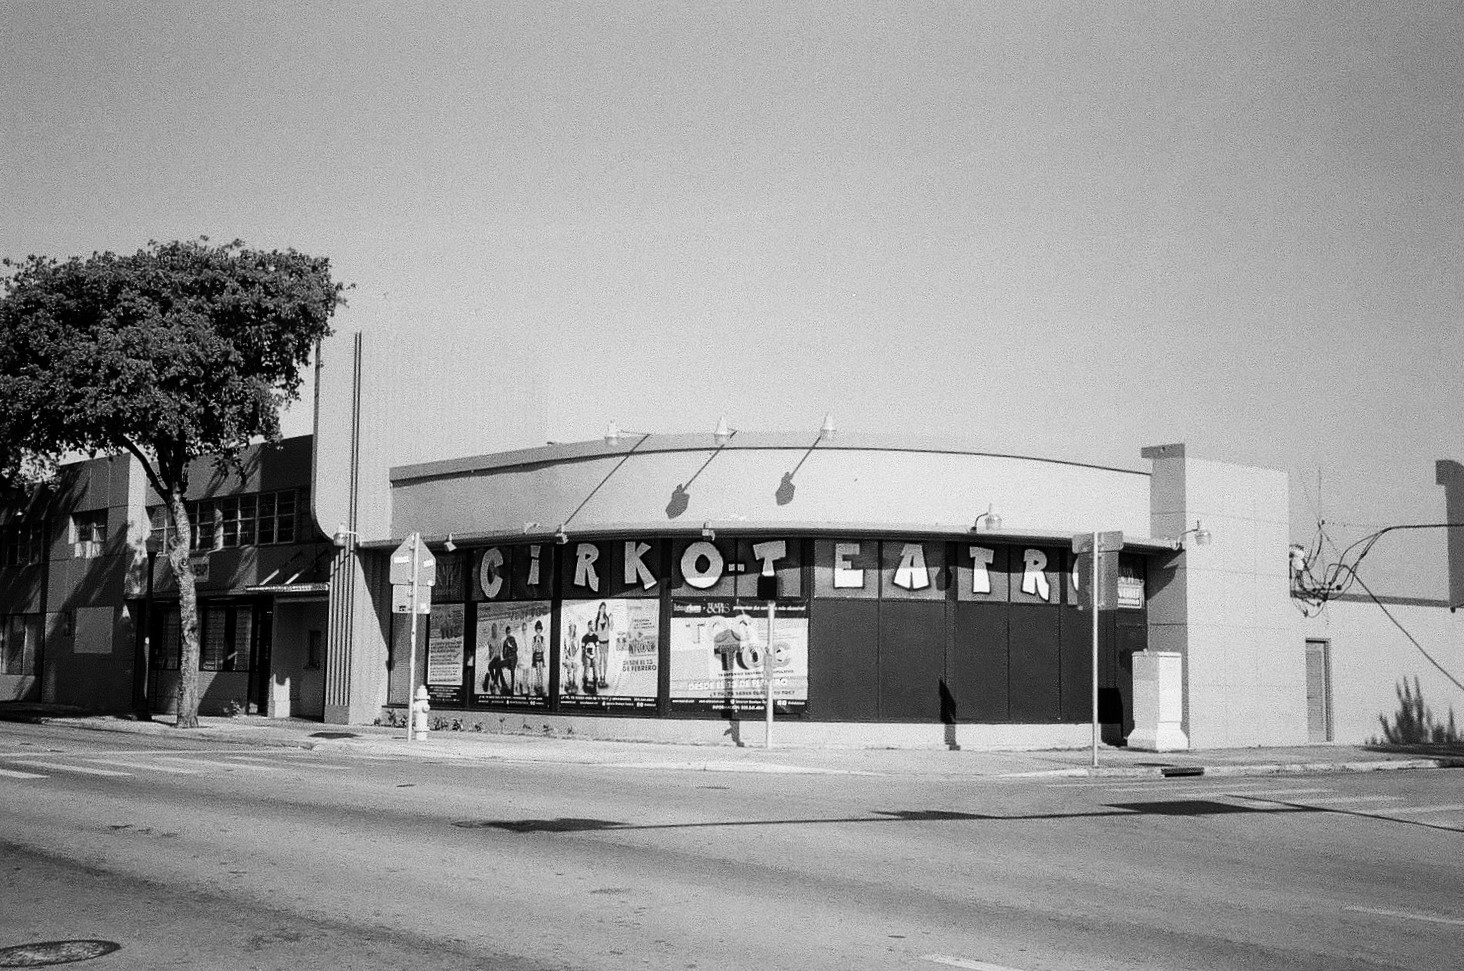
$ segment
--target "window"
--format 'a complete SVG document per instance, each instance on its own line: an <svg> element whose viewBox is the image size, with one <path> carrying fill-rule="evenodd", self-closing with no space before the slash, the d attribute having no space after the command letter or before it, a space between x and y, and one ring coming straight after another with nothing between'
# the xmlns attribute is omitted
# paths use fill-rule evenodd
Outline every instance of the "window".
<svg viewBox="0 0 1464 971"><path fill-rule="evenodd" d="M199 551L297 542L297 511L304 503L303 495L294 489L275 492L243 495L193 501L188 503L188 514L193 528L191 549ZM159 528L160 520L155 516L154 529Z"/></svg>
<svg viewBox="0 0 1464 971"><path fill-rule="evenodd" d="M252 606L247 605L211 606L200 608L200 671L248 671L250 666L253 626Z"/></svg>
<svg viewBox="0 0 1464 971"><path fill-rule="evenodd" d="M0 566L26 566L41 563L44 559L47 536L44 521L24 521L10 523L0 531Z"/></svg>
<svg viewBox="0 0 1464 971"><path fill-rule="evenodd" d="M8 616L0 616L0 675L34 675L37 650L41 633L40 614L15 614Z"/></svg>
<svg viewBox="0 0 1464 971"><path fill-rule="evenodd" d="M151 641L151 667L160 670L176 670L180 667L181 645L181 630L180 615L177 609L155 609L157 614L154 619Z"/></svg>
<svg viewBox="0 0 1464 971"><path fill-rule="evenodd" d="M108 515L106 509L75 514L71 520L71 535L72 553L75 558L94 558L103 555L107 538L107 525Z"/></svg>

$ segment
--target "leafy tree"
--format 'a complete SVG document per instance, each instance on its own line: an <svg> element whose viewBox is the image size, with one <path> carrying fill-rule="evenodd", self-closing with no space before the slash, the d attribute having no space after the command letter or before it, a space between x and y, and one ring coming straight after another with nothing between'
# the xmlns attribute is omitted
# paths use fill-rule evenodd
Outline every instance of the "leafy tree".
<svg viewBox="0 0 1464 971"><path fill-rule="evenodd" d="M197 726L199 650L196 591L189 560L190 527L185 502L190 461L207 455L229 463L254 439L278 440L280 406L299 397L301 371L317 344L330 333L329 318L343 301L344 286L331 280L329 260L289 251L249 251L240 240L218 246L202 240L154 243L130 256L108 252L63 261L37 256L4 263L8 271L0 311L0 479L36 478L66 453L128 452L137 459L165 505L170 546L166 556L179 587L182 640L177 705L179 727Z"/></svg>

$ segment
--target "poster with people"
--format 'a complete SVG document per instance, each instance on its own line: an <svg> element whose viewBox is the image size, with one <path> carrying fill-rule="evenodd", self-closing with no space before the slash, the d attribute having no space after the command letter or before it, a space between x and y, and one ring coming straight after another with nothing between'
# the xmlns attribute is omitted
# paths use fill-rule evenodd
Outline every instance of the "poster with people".
<svg viewBox="0 0 1464 971"><path fill-rule="evenodd" d="M673 710L688 712L712 712L765 711L766 688L764 658L768 641L768 607L765 601L718 599L673 599L670 628L670 700ZM806 709L808 697L808 608L806 603L778 603L774 618L773 657L775 712L799 713Z"/></svg>
<svg viewBox="0 0 1464 971"><path fill-rule="evenodd" d="M659 602L652 599L612 599L604 600L564 601L561 609L560 708L639 709L654 708L657 702L659 670Z"/></svg>
<svg viewBox="0 0 1464 971"><path fill-rule="evenodd" d="M432 704L462 704L463 697L465 607L462 603L450 604L433 604L429 618L425 684Z"/></svg>
<svg viewBox="0 0 1464 971"><path fill-rule="evenodd" d="M551 604L545 600L507 603L480 602L477 607L475 656L469 674L475 703L481 705L547 706L549 692L548 647L551 628Z"/></svg>

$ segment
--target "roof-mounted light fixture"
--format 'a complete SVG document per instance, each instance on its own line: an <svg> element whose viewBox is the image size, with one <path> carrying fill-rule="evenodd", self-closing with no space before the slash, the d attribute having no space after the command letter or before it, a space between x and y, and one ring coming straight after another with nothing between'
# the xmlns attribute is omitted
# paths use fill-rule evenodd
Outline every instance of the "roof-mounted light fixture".
<svg viewBox="0 0 1464 971"><path fill-rule="evenodd" d="M725 446L738 431L731 428L728 423L725 415L721 416L713 433L715 442L718 447Z"/></svg>
<svg viewBox="0 0 1464 971"><path fill-rule="evenodd" d="M701 530L701 535L703 539L710 541L715 541L716 537L716 534L709 521L703 523Z"/></svg>
<svg viewBox="0 0 1464 971"><path fill-rule="evenodd" d="M994 532L1002 529L1002 517L994 511L994 504L989 504L986 512L977 516L972 528L973 532Z"/></svg>
<svg viewBox="0 0 1464 971"><path fill-rule="evenodd" d="M445 543L444 548L446 552L451 553L456 551L457 547L453 539L453 533L450 532Z"/></svg>
<svg viewBox="0 0 1464 971"><path fill-rule="evenodd" d="M569 538L562 525L555 530L554 539L557 545L561 545L568 544Z"/></svg>

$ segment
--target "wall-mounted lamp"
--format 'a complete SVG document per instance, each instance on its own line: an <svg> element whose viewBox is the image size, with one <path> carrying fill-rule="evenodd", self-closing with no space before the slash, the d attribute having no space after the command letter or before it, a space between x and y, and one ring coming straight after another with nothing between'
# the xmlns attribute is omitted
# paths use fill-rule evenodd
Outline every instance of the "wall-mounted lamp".
<svg viewBox="0 0 1464 971"><path fill-rule="evenodd" d="M1210 544L1212 537L1210 531L1204 528L1197 518L1195 527L1183 531L1176 540L1176 548L1185 548L1184 537L1193 534L1194 538L1194 545L1204 546Z"/></svg>
<svg viewBox="0 0 1464 971"><path fill-rule="evenodd" d="M724 414L720 418L714 431L714 440L717 446L725 446L736 433L736 430L730 427Z"/></svg>
<svg viewBox="0 0 1464 971"><path fill-rule="evenodd" d="M347 530L343 522L339 524L333 536L333 542L335 546L343 548L347 545L347 537L355 537L359 538L360 534L357 531Z"/></svg>
<svg viewBox="0 0 1464 971"><path fill-rule="evenodd" d="M1002 528L1002 517L994 512L994 504L989 504L986 512L977 516L972 528L976 532L985 531L989 532L998 531Z"/></svg>
<svg viewBox="0 0 1464 971"><path fill-rule="evenodd" d="M715 541L716 537L715 532L711 526L710 522L704 522L701 531L702 538L709 541Z"/></svg>
<svg viewBox="0 0 1464 971"><path fill-rule="evenodd" d="M554 536L555 543L559 545L564 545L568 543L569 539L562 525L556 529Z"/></svg>
<svg viewBox="0 0 1464 971"><path fill-rule="evenodd" d="M450 532L444 545L445 552L451 553L456 551L457 547L453 539L453 534Z"/></svg>
<svg viewBox="0 0 1464 971"><path fill-rule="evenodd" d="M824 441L833 441L836 435L836 427L832 418L831 413L826 413L822 424L819 430L819 440Z"/></svg>

